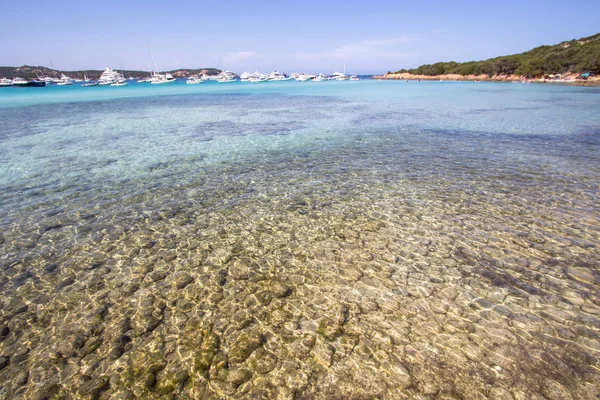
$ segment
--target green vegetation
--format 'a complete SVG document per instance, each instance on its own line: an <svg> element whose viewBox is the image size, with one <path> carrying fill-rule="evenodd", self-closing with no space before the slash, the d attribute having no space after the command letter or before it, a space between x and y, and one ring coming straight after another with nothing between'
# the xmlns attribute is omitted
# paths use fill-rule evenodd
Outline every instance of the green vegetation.
<svg viewBox="0 0 600 400"><path fill-rule="evenodd" d="M553 74L576 73L589 72L593 74L600 74L600 33L589 37L563 42L559 44L550 46L541 46L523 53L495 58L481 61L473 61L461 63L455 62L440 62L433 64L422 65L414 69L403 69L395 73L407 73L431 76L449 74L472 75L487 75L491 77L497 75L509 75L513 74L531 77L536 77Z"/></svg>

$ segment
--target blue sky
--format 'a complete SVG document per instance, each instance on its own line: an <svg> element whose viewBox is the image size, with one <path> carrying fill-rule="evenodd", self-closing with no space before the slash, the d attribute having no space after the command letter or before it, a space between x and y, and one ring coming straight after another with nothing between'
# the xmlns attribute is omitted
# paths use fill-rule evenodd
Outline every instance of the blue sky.
<svg viewBox="0 0 600 400"><path fill-rule="evenodd" d="M327 1L276 2L260 1L156 1L152 0L52 1L29 0L25 3L11 1L0 6L2 47L0 65L45 65L60 69L100 69L108 66L118 69L147 69L148 49L150 45L159 69L166 70L180 68L221 67L240 73L246 70L327 73L347 67L347 73L374 74L439 61L460 61L477 60L524 51L537 46L600 33L600 1L569 3L562 1L510 1L496 2L474 1L379 1L375 2Z"/></svg>

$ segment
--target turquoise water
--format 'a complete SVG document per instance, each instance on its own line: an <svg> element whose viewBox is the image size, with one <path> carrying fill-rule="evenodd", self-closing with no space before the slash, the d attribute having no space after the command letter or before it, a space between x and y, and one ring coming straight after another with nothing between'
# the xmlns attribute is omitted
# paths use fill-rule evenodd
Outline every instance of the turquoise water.
<svg viewBox="0 0 600 400"><path fill-rule="evenodd" d="M307 82L151 85L131 83L126 87L88 87L4 88L0 93L0 358L0 399L23 397L180 398L452 398L598 398L600 362L599 231L600 221L600 88L504 83L363 81L356 82Z"/></svg>

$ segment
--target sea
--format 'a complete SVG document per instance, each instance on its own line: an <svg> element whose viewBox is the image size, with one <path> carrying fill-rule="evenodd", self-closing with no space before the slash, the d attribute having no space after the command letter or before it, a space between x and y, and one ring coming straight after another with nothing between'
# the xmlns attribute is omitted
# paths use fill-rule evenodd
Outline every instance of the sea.
<svg viewBox="0 0 600 400"><path fill-rule="evenodd" d="M598 399L600 393L600 88L545 84L362 80L358 81L176 84L154 85L131 82L125 87L50 86L43 88L0 88L0 399Z"/></svg>

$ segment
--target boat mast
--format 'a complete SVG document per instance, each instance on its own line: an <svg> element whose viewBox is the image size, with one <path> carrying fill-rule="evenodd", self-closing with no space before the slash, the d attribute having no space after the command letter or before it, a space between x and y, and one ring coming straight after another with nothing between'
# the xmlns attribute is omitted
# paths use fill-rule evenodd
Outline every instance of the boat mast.
<svg viewBox="0 0 600 400"><path fill-rule="evenodd" d="M149 63L151 63L151 71L152 69L151 76L153 77L158 74L157 67L153 54L149 45Z"/></svg>

